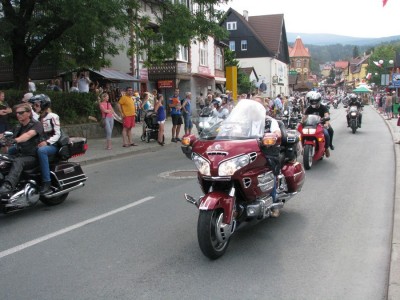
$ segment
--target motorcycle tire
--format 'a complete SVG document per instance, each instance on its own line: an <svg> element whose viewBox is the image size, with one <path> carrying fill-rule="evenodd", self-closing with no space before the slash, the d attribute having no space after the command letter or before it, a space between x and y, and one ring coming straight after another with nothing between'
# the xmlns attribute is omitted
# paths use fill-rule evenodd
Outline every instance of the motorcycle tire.
<svg viewBox="0 0 400 300"><path fill-rule="evenodd" d="M58 205L65 201L68 196L69 193L65 193L57 197L51 198L46 198L42 196L40 197L40 201L46 205L49 206L53 206Z"/></svg>
<svg viewBox="0 0 400 300"><path fill-rule="evenodd" d="M357 127L356 122L357 121L353 120L351 122L352 133L355 134L356 132Z"/></svg>
<svg viewBox="0 0 400 300"><path fill-rule="evenodd" d="M313 147L310 145L306 145L304 146L303 159L303 163L304 167L306 170L310 170L312 166L313 160Z"/></svg>
<svg viewBox="0 0 400 300"><path fill-rule="evenodd" d="M145 141L146 137L145 133L144 135L143 133L140 138L141 138L141 141Z"/></svg>
<svg viewBox="0 0 400 300"><path fill-rule="evenodd" d="M219 229L217 224L219 219L223 217L223 210L220 209L216 210L208 211L200 210L198 221L197 229L198 241L200 248L203 254L207 257L213 260L218 258L222 256L226 251L229 244L230 238L227 239L227 241L223 242L218 241L216 232L220 230Z"/></svg>

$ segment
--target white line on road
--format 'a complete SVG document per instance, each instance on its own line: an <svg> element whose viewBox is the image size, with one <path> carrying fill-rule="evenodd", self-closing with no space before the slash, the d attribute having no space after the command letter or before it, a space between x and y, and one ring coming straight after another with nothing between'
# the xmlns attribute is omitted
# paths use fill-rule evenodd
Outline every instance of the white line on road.
<svg viewBox="0 0 400 300"><path fill-rule="evenodd" d="M92 223L110 216L128 209L141 204L155 198L151 196L142 199L135 202L119 208L103 214L87 220L77 223L73 225L57 231L38 238L17 246L4 251L0 252L0 259L9 255L13 254L22 250L40 243L50 239L82 227L88 224Z"/></svg>

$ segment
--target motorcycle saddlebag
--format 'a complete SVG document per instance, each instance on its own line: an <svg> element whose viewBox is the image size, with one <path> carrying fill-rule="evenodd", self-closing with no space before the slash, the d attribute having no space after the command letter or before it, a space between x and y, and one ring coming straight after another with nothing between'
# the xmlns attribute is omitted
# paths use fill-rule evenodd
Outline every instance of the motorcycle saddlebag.
<svg viewBox="0 0 400 300"><path fill-rule="evenodd" d="M62 163L55 165L54 172L56 178L55 178L60 187L64 189L67 188L77 185L78 183L86 181L87 178L82 169L79 163L71 162L62 162Z"/></svg>
<svg viewBox="0 0 400 300"><path fill-rule="evenodd" d="M297 162L291 163L289 162L284 165L282 169L282 173L285 177L287 184L289 193L298 192L300 191L304 183L305 177L305 172L303 167L301 163Z"/></svg>

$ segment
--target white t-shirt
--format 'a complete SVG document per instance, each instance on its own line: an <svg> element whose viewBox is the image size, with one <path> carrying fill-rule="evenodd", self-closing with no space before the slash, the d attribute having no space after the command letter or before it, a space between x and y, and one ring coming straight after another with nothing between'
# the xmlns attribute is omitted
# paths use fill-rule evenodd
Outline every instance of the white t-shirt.
<svg viewBox="0 0 400 300"><path fill-rule="evenodd" d="M34 82L30 81L29 80L28 85L29 92L33 92L32 93L36 91L36 87Z"/></svg>
<svg viewBox="0 0 400 300"><path fill-rule="evenodd" d="M90 80L88 78L84 77L85 78L80 78L78 81L78 88L80 93L88 93L89 91L89 86Z"/></svg>

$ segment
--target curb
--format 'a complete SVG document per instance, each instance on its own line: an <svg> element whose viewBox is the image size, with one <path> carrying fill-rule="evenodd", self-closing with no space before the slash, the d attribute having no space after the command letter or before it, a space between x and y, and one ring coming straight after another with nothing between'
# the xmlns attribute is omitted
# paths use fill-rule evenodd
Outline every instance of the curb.
<svg viewBox="0 0 400 300"><path fill-rule="evenodd" d="M396 146L398 144L393 144L396 165L395 170L395 188L394 193L393 216L392 238L391 245L390 261L388 282L387 299L392 300L400 299L400 185L396 183L399 181L400 169L400 148ZM382 117L391 134L394 142L397 134L393 128L393 125L384 118L384 116L377 111L376 108L371 105L375 112Z"/></svg>

